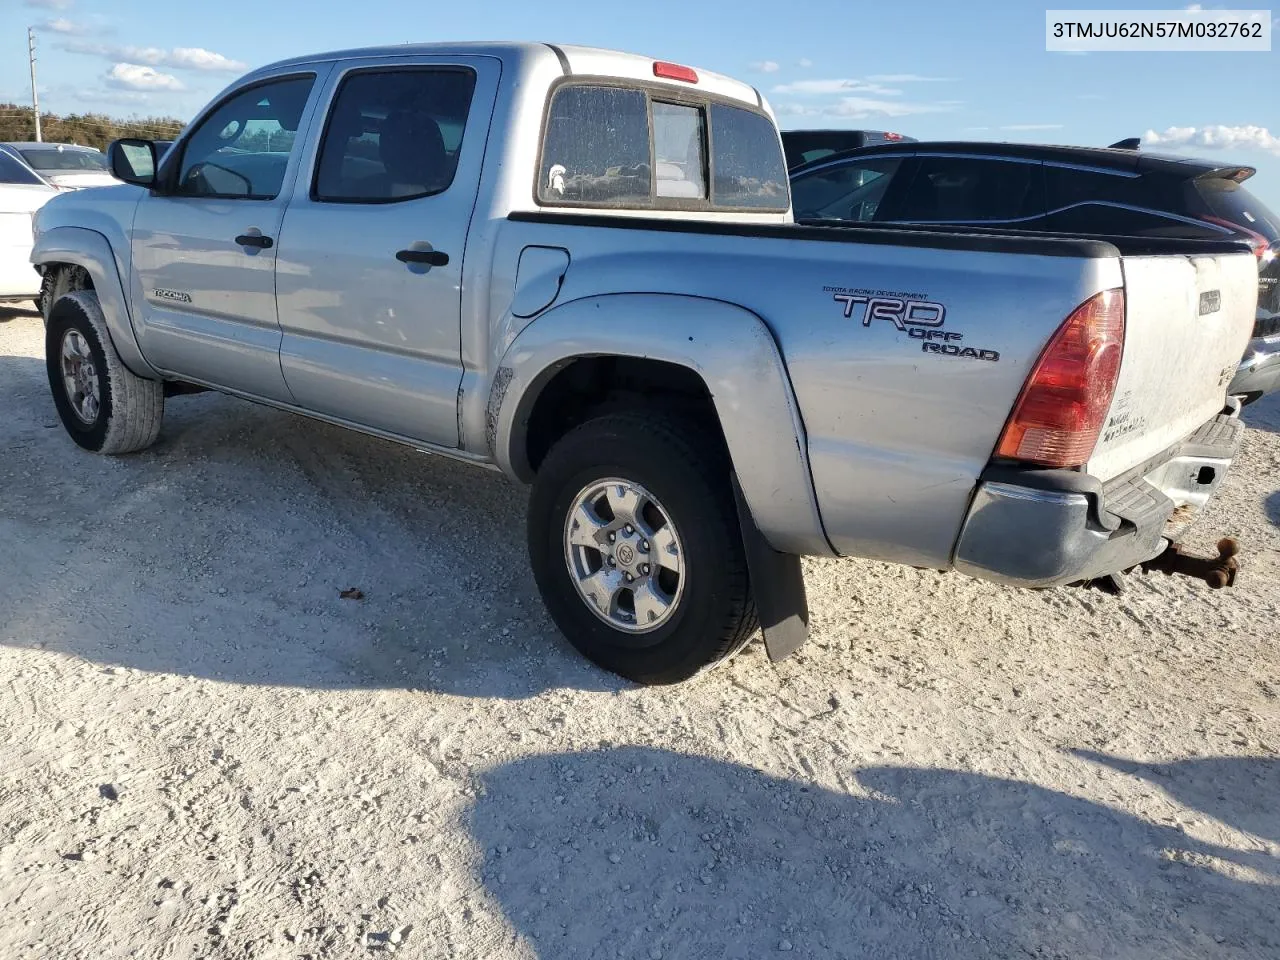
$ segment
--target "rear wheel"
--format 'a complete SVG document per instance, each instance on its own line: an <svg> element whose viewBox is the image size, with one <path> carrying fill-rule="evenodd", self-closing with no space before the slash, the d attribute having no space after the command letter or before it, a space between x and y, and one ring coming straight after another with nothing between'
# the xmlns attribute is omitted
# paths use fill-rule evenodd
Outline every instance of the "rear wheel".
<svg viewBox="0 0 1280 960"><path fill-rule="evenodd" d="M112 345L96 295L90 291L81 291L62 296L50 310L46 328L46 367L53 398L62 423L74 441L83 448L108 455L131 453L149 447L159 434L164 405L164 388L161 382L139 378L126 368Z"/></svg>
<svg viewBox="0 0 1280 960"><path fill-rule="evenodd" d="M529 516L529 548L535 578L551 615L568 640L584 655L604 668L644 684L680 682L737 651L753 636L757 623L727 464L718 440L657 413L598 416L568 433L549 451L534 482Z"/></svg>

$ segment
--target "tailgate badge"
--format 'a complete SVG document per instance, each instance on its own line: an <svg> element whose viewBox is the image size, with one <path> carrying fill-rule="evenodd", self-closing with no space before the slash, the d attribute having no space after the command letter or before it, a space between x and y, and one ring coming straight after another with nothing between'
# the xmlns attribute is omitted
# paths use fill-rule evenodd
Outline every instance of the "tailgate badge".
<svg viewBox="0 0 1280 960"><path fill-rule="evenodd" d="M1220 311L1221 307L1221 294L1220 290L1211 290L1200 293L1199 302L1199 316L1205 316Z"/></svg>

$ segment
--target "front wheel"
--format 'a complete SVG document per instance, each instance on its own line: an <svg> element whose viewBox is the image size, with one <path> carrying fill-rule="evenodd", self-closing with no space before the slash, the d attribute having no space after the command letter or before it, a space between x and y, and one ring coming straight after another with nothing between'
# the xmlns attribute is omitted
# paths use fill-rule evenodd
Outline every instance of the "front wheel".
<svg viewBox="0 0 1280 960"><path fill-rule="evenodd" d="M88 450L109 455L132 453L150 446L158 436L164 409L164 386L161 382L140 378L127 369L113 347L96 294L83 290L61 296L50 310L46 330L46 364L49 383L60 419L75 443Z"/></svg>
<svg viewBox="0 0 1280 960"><path fill-rule="evenodd" d="M749 640L758 625L726 459L717 440L659 414L603 415L572 430L551 449L536 475L530 503L529 548L534 575L552 617L571 644L599 666L643 684L676 683L733 654Z"/></svg>

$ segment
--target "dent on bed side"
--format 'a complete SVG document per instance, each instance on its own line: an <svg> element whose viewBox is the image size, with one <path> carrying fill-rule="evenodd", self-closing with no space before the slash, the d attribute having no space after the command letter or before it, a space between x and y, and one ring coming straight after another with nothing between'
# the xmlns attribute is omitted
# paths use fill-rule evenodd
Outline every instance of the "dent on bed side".
<svg viewBox="0 0 1280 960"><path fill-rule="evenodd" d="M159 373L147 362L138 345L133 329L124 285L119 273L110 243L104 235L88 228L64 225L51 228L40 235L32 251L31 262L43 265L72 264L83 267L89 274L104 315L113 344L125 367L138 376L150 379L161 379Z"/></svg>

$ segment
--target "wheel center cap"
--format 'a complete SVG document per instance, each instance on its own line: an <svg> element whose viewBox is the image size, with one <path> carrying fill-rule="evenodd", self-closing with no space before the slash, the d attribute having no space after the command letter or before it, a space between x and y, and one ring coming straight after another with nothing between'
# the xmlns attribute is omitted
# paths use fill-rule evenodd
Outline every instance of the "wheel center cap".
<svg viewBox="0 0 1280 960"><path fill-rule="evenodd" d="M618 546L616 550L616 559L621 565L629 567L634 563L635 557L635 551L629 544L623 543Z"/></svg>

